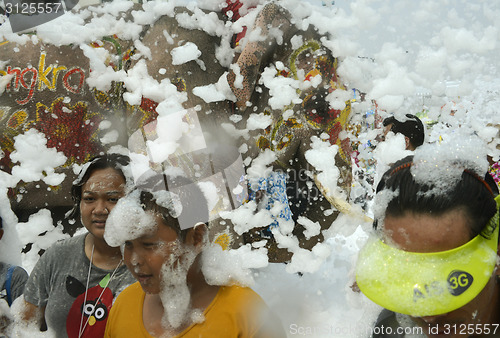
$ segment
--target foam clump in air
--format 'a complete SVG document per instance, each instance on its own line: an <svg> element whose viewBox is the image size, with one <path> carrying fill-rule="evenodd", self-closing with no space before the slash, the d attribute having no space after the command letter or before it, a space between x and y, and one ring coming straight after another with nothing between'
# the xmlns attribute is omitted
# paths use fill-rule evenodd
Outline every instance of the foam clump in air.
<svg viewBox="0 0 500 338"><path fill-rule="evenodd" d="M191 42L187 42L182 46L176 47L170 52L172 56L172 65L178 65L183 64L188 62L196 60L200 57L202 53L198 48L197 45Z"/></svg>
<svg viewBox="0 0 500 338"><path fill-rule="evenodd" d="M237 249L227 250L223 250L220 245L213 243L203 251L202 260L202 268L203 274L208 283L212 285L229 285L235 283L245 286L251 286L255 283L252 269L258 269L268 266L267 249L263 248L252 250L251 246L247 244L242 246Z"/></svg>
<svg viewBox="0 0 500 338"><path fill-rule="evenodd" d="M293 255L291 261L286 267L286 271L289 273L299 273L297 272L306 273L313 273L317 272L325 261L331 254L331 249L329 244L319 242L310 250L303 249L296 245L288 250L293 251Z"/></svg>
<svg viewBox="0 0 500 338"><path fill-rule="evenodd" d="M47 143L47 139L44 134L35 129L31 129L22 134L14 137L14 145L15 149L10 156L12 161L19 164L12 168L12 175L18 179L27 182L32 182L42 180L47 184L56 186L62 183L65 177L65 174L56 173L55 169L65 163L67 159L65 155L54 148L48 147Z"/></svg>
<svg viewBox="0 0 500 338"><path fill-rule="evenodd" d="M437 142L432 144L426 144L420 147L415 151L414 162L411 172L416 182L424 185L433 186L432 191L438 191L441 193L451 190L460 179L464 169L470 170L482 178L488 169L487 154L487 149L483 141L478 136L458 130L455 133L451 134L441 142Z"/></svg>
<svg viewBox="0 0 500 338"><path fill-rule="evenodd" d="M146 212L141 208L139 197L140 191L134 191L127 196L120 199L109 215L106 224L104 238L109 245L113 247L119 246L125 243L125 241L136 239L155 229L156 223L152 214Z"/></svg>
<svg viewBox="0 0 500 338"><path fill-rule="evenodd" d="M257 204L254 200L244 204L238 208L229 212L221 212L220 214L223 219L230 220L234 227L235 232L240 235L244 233L249 231L255 227L259 227L266 226L270 225L273 221L270 211L265 209L261 209L256 212L257 208Z"/></svg>
<svg viewBox="0 0 500 338"><path fill-rule="evenodd" d="M22 264L24 269L29 273L31 272L40 256L39 255L40 250L46 250L55 242L62 239L69 238L69 234L64 234L62 225L54 226L54 222L51 216L51 212L47 209L41 209L36 213L30 215L28 221L18 223L16 227L19 238L23 246L26 246L31 243L31 250L26 253L22 253Z"/></svg>

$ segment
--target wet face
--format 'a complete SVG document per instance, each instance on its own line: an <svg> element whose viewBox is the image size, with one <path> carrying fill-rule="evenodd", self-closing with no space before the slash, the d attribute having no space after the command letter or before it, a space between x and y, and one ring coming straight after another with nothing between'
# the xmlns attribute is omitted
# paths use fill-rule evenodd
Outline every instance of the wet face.
<svg viewBox="0 0 500 338"><path fill-rule="evenodd" d="M386 139L388 134L391 130L393 126L393 124L389 124L383 128L381 134L378 135L376 139L379 143L381 142L385 142ZM405 136L405 149L414 151L416 149L415 148L411 143L409 137Z"/></svg>
<svg viewBox="0 0 500 338"><path fill-rule="evenodd" d="M81 220L83 224L89 232L98 238L103 238L105 225L109 213L114 207L119 199L124 196L125 180L119 172L112 168L97 169L92 173L87 181L82 187L82 193L80 205Z"/></svg>
<svg viewBox="0 0 500 338"><path fill-rule="evenodd" d="M436 217L429 214L406 213L401 217L386 216L384 223L384 235L399 248L406 251L415 252L436 252L448 250L462 245L466 243L471 239L464 212L461 209L452 211Z"/></svg>
<svg viewBox="0 0 500 338"><path fill-rule="evenodd" d="M391 130L392 126L392 124L388 124L390 125L385 126L381 129L380 129L379 133L376 138L376 140L378 143L385 142L386 137L390 130Z"/></svg>
<svg viewBox="0 0 500 338"><path fill-rule="evenodd" d="M403 250L413 252L436 252L448 250L461 246L471 240L466 216L463 210L457 209L436 217L426 214L407 213L400 217L386 216L384 223L384 234L388 240ZM459 336L464 337L464 335L459 335L461 326L467 328L468 324L474 324L496 323L498 302L499 296L495 272L486 286L478 296L466 305L451 312L436 316L421 317L413 318L424 330L429 337L452 337ZM452 328L456 327L456 331Z"/></svg>
<svg viewBox="0 0 500 338"><path fill-rule="evenodd" d="M181 245L178 239L177 233L170 227L165 224L161 216L155 216L156 226L151 232L136 239L125 242L124 253L124 261L128 268L136 279L140 282L141 286L146 293L158 294L161 290L162 280L162 269L164 269L164 265L173 265L181 255L180 250Z"/></svg>
<svg viewBox="0 0 500 338"><path fill-rule="evenodd" d="M385 141L385 139L388 133L390 132L393 125L394 124L390 124L386 126L385 126L383 130L383 135L381 137L381 142Z"/></svg>

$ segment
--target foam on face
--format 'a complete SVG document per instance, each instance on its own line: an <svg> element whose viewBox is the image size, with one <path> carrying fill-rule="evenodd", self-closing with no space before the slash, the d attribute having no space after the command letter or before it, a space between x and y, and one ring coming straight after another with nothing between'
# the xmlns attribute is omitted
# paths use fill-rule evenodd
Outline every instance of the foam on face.
<svg viewBox="0 0 500 338"><path fill-rule="evenodd" d="M190 290L187 284L187 273L197 256L195 251L179 243L169 255L162 267L161 274L161 283L160 298L164 308L164 313L162 319L162 327L167 328L172 327L177 328L191 319L190 313L191 309L191 295Z"/></svg>

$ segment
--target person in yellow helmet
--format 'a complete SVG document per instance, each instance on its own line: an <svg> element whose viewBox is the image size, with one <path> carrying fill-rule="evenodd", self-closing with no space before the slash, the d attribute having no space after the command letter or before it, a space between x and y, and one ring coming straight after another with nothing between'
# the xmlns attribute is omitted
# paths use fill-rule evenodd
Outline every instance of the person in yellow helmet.
<svg viewBox="0 0 500 338"><path fill-rule="evenodd" d="M420 328L420 332L430 337L500 336L500 288L498 258L499 203L498 190L491 176L486 172L487 166L478 166L459 159L442 160L435 154L426 157L416 154L395 163L386 174L377 194L379 211L376 211L375 234L360 252L356 269L356 281L361 291L371 300L385 308L379 316L373 332L373 337L404 337L419 332L411 329ZM451 180L444 180L450 171L455 171Z"/></svg>

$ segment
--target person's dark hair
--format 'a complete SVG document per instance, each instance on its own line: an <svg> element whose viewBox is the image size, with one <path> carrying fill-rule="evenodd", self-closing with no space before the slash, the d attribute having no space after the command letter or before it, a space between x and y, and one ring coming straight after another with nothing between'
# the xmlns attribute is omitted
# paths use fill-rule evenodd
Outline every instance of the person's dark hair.
<svg viewBox="0 0 500 338"><path fill-rule="evenodd" d="M141 207L146 211L153 211L161 216L165 224L169 226L176 231L178 237L184 240L189 229L198 223L203 223L208 224L209 218L209 213L207 201L202 191L198 185L187 178L182 176L173 177L159 174L156 174L144 180L138 179L137 188L140 192L140 199ZM179 215L172 215L171 211L167 208L158 203L153 192L168 191L178 196L182 209Z"/></svg>
<svg viewBox="0 0 500 338"><path fill-rule="evenodd" d="M468 218L468 225L470 229L471 238L478 236L497 211L495 197L498 193L498 189L493 179L487 172L483 179L470 170L464 170L459 181L451 191L437 193L423 194L434 187L416 183L411 171L413 156L409 156L397 162L384 174L384 178L377 188L377 193L386 189L398 192L389 202L384 214L396 217L402 216L405 212L424 213L439 216L449 211L459 208L464 210ZM373 227L377 227L376 221Z"/></svg>
<svg viewBox="0 0 500 338"><path fill-rule="evenodd" d="M422 122L419 118L414 115L410 114L406 114L407 119L403 122L399 121L393 115L383 120L383 127L391 125L391 131L395 134L400 133L409 138L411 145L415 148L421 146L424 142L425 134L424 127Z"/></svg>
<svg viewBox="0 0 500 338"><path fill-rule="evenodd" d="M68 218L77 218L80 214L80 205L83 185L87 182L91 175L97 170L101 169L114 168L126 181L126 178L123 172L122 168L130 163L130 159L128 156L119 154L104 154L92 158L85 166L80 173L78 178L74 182L71 189L71 196L74 204L72 210L68 214Z"/></svg>

